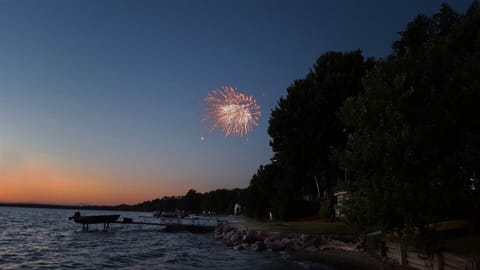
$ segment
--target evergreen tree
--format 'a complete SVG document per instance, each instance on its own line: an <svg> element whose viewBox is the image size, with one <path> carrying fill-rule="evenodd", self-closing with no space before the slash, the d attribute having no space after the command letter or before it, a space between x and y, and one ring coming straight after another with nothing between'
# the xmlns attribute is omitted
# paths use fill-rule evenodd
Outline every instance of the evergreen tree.
<svg viewBox="0 0 480 270"><path fill-rule="evenodd" d="M373 60L365 61L359 50L348 53L329 52L322 55L304 79L296 80L287 90L287 96L280 99L277 106L272 112L269 122L268 132L271 137L270 144L274 152L273 160L281 171L283 176L278 185L279 198L277 207L286 208L294 200L301 200L306 197L325 201L329 208L333 209L333 193L337 178L337 162L333 151L344 146L349 132L341 121L337 117L336 113L346 98L362 91L361 77L365 74L366 70L373 66ZM278 212L285 217L288 213L284 209Z"/></svg>
<svg viewBox="0 0 480 270"><path fill-rule="evenodd" d="M365 92L346 101L340 112L341 119L356 132L349 137L342 165L356 172L350 185L351 197L350 219L366 225L379 225L385 229L402 228L416 228L423 230L428 223L451 218L478 219L480 193L477 188L480 157L480 96L480 12L472 6L466 16L457 15L450 7L443 5L440 12L429 18L421 16L408 24L399 41L394 43L395 54L387 59L378 63L374 69L366 75L363 81Z"/></svg>

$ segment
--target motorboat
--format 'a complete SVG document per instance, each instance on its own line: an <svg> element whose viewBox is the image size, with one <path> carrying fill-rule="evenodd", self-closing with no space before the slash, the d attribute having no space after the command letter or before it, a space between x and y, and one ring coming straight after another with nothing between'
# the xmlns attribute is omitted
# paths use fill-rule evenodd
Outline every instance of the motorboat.
<svg viewBox="0 0 480 270"><path fill-rule="evenodd" d="M76 212L73 216L69 217L69 220L72 220L77 223L84 224L106 224L115 222L120 216L121 215L99 215L83 216L79 213L81 212Z"/></svg>

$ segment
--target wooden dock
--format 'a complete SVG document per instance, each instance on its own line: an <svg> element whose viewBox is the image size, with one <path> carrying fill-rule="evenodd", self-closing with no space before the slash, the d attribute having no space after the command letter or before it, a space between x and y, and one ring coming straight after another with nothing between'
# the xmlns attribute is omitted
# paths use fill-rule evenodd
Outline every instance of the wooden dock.
<svg viewBox="0 0 480 270"><path fill-rule="evenodd" d="M83 224L82 225L83 230L88 230L90 224L104 224L103 229L107 231L110 227L110 224L135 225L160 226L162 231L168 232L172 232L187 231L195 233L202 233L213 232L217 224L211 222L208 224L203 223L198 217L190 218L160 218L158 222L135 221L131 218L125 218L121 221L117 221L118 215L113 220L110 215L96 216L82 216L78 215L70 218L70 219L74 219L75 222ZM110 219L106 219L107 216Z"/></svg>
<svg viewBox="0 0 480 270"><path fill-rule="evenodd" d="M179 222L155 222L133 221L116 221L112 223L119 224L128 225L132 224L133 225L145 225L160 226L164 227L161 231L171 232L186 231L198 233L213 232L216 226L212 225L191 224L187 224Z"/></svg>

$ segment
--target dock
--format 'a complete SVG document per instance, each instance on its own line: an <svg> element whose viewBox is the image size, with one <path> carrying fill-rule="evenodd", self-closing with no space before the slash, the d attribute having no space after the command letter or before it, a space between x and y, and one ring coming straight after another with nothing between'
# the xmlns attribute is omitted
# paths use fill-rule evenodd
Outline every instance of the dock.
<svg viewBox="0 0 480 270"><path fill-rule="evenodd" d="M153 222L135 221L116 221L111 223L117 224L130 225L130 224L135 225L145 225L160 226L164 227L161 231L170 232L187 231L197 233L202 233L213 232L215 228L215 225L190 224L178 221L179 222Z"/></svg>
<svg viewBox="0 0 480 270"><path fill-rule="evenodd" d="M218 220L202 220L198 217L172 218L159 218L159 222L135 221L131 218L125 218L121 221L117 221L119 215L83 216L78 213L68 219L74 219L74 222L82 224L82 228L84 231L88 230L90 224L103 224L103 229L107 230L111 228L110 224L135 225L160 226L162 231L169 232L187 231L195 233L204 233L213 232L218 222Z"/></svg>

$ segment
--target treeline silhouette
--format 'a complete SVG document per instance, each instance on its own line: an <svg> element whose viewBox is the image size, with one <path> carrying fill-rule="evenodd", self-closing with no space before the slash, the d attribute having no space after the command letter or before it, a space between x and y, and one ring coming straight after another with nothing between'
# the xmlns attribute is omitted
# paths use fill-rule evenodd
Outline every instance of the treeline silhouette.
<svg viewBox="0 0 480 270"><path fill-rule="evenodd" d="M204 193L200 193L192 189L182 196L167 196L149 201L145 201L141 203L130 205L126 204L114 205L110 206L104 205L65 205L49 204L27 203L0 203L0 206L15 207L46 208L92 210L106 210L129 211L141 211L145 212L160 211L178 211L195 214L205 214L218 215L233 214L233 208L236 203L240 203L243 207L247 190L237 188L235 189L218 189Z"/></svg>
<svg viewBox="0 0 480 270"><path fill-rule="evenodd" d="M276 219L293 219L308 215L321 215L326 218L334 218L335 191L348 191L348 198L343 208L350 223L360 230L371 227L387 230L415 229L426 230L427 224L437 221L458 218L469 220L478 224L480 220L480 186L478 174L480 169L480 4L475 0L464 14L458 13L445 3L433 16L417 15L399 34L401 38L393 43L393 53L382 59L365 59L360 50L349 52L328 52L320 56L306 76L293 82L271 113L268 130L271 146L274 153L269 164L261 165L251 180L246 193L247 214L265 219L271 211Z"/></svg>
<svg viewBox="0 0 480 270"><path fill-rule="evenodd" d="M115 207L119 210L142 211L179 211L198 214L233 214L233 209L236 202L242 204L245 202L246 190L237 188L235 189L218 189L204 193L200 193L192 189L190 189L184 196L167 196L160 199L156 199L149 201L145 201L135 205L121 205Z"/></svg>

